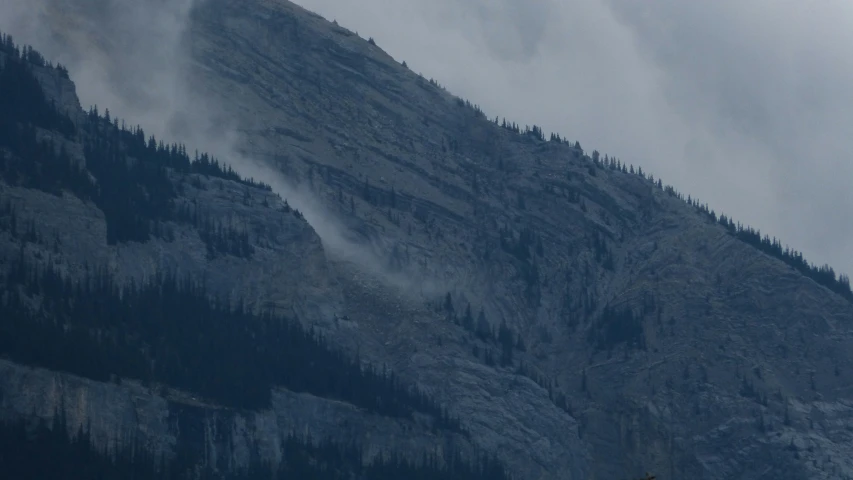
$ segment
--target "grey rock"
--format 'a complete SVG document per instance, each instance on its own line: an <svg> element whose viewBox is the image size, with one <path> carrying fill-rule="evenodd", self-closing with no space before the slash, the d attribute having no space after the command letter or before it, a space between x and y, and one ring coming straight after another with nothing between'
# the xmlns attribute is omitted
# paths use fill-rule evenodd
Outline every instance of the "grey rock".
<svg viewBox="0 0 853 480"><path fill-rule="evenodd" d="M190 192L225 218L231 214L269 229L269 246L252 262L205 262L191 230L173 245L153 243L111 249L100 243L102 224L95 209L68 198L53 220L39 194L4 188L50 227L68 233L66 257L103 261L126 276L142 276L165 264L208 275L222 292L294 310L304 322L322 326L332 341L424 388L463 419L475 445L497 453L517 478L623 478L649 470L664 478L853 478L853 389L853 305L779 261L732 237L721 227L638 176L607 169L591 169L591 159L570 147L507 132L355 34L283 0L209 0L194 10L186 38L195 95L208 100L237 125L239 151L281 171L287 183L301 185L315 204L314 229L289 217L281 229L274 210L239 203L239 186ZM511 368L489 366L471 350L500 349L482 341L445 317L441 307L448 291L458 313L469 303L475 316L481 308L494 329L504 320L526 345ZM243 436L264 444L290 428L307 428L333 435L325 409L350 407L299 397L305 417L281 420L293 396L282 393L273 414L259 412L253 421L233 421ZM630 307L641 314L643 350L620 345L600 352L589 342L605 305ZM416 425L408 426L352 412L352 435L370 436L372 448L413 445L429 436ZM541 241L543 253L524 263L501 249L499 231L531 229ZM56 374L40 371L1 391L26 390L26 382L43 383ZM364 200L365 184L373 196L396 192L397 208ZM596 258L595 239L603 241L612 256L612 267ZM28 397L0 415L29 415ZM222 455L240 463L253 441ZM137 430L116 418L115 429L132 436ZM552 401L561 393L567 397L568 413ZM463 445L464 441L445 437L432 442ZM86 383L95 395L107 387ZM143 424L161 418L152 409ZM538 273L531 282L530 264Z"/></svg>

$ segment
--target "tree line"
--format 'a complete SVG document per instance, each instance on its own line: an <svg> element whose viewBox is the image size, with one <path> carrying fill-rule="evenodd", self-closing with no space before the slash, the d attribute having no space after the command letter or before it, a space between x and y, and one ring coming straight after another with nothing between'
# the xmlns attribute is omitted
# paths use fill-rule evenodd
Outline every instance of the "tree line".
<svg viewBox="0 0 853 480"><path fill-rule="evenodd" d="M734 237L755 248L782 261L817 283L853 302L853 288L848 274L838 274L830 265L818 265L808 262L801 253L787 246L783 246L780 241L767 235L762 236L759 230L735 222L730 218L723 215L719 217L708 206L678 192L670 185L665 186L660 179L655 180L654 176L643 171L641 167L635 168L615 157L602 155L596 150L587 156L578 141L572 142L558 134L551 133L547 141L564 145L572 150L573 157L589 159L594 167L630 174L636 174L672 196L681 199L715 221L719 221ZM522 127L513 122L496 118L490 122L510 132L542 142L546 141L542 128L536 125ZM457 96L456 102L458 106L471 110L478 117L486 118L480 107ZM595 175L595 168L590 168L590 174Z"/></svg>
<svg viewBox="0 0 853 480"><path fill-rule="evenodd" d="M27 260L23 245L17 259L8 267L0 309L0 352L19 362L106 381L115 376L165 384L193 392L211 401L239 409L269 408L273 386L345 401L379 414L410 418L415 411L433 415L437 427L461 431L460 423L419 389L406 385L385 369L379 370L332 348L321 335L303 328L300 323L270 312L260 314L250 311L241 300L233 304L211 295L200 282L170 274L158 274L142 284L121 285L103 268L88 268L78 282L60 274L49 262L43 267Z"/></svg>
<svg viewBox="0 0 853 480"><path fill-rule="evenodd" d="M0 421L0 469L7 478L21 479L106 480L262 480L291 478L321 480L387 480L403 478L417 480L509 480L509 476L494 457L483 455L469 462L456 453L441 461L433 454L425 452L419 463L394 455L382 454L365 464L361 446L325 440L315 441L309 436L290 434L284 437L280 446L281 462L275 466L258 458L256 453L252 454L248 466L228 471L228 465L216 465L180 436L172 454L156 456L137 441L117 448L109 454L93 447L88 429L80 428L74 435L70 434L64 411L57 411L50 422Z"/></svg>
<svg viewBox="0 0 853 480"><path fill-rule="evenodd" d="M105 215L107 244L135 241L143 242L153 237L169 239L172 229L166 225L170 222L189 223L198 229L211 257L223 253L248 258L253 252L247 232L217 222L204 215L188 215L176 208L176 199L181 195L174 179L195 174L241 183L248 187L271 191L268 185L242 178L229 167L204 152L191 159L183 145L175 144L167 145L152 136L147 137L140 127L128 128L116 118L111 118L107 110L102 116L94 106L78 126L47 97L32 69L46 64L38 52L28 47L21 50L11 41L11 37L3 35L0 40L0 51L4 56L0 68L0 145L12 155L0 155L0 179L10 184L58 195L68 192L86 201L92 201ZM59 133L65 140L83 143L84 159L73 159L62 140L50 140L39 134L43 130Z"/></svg>

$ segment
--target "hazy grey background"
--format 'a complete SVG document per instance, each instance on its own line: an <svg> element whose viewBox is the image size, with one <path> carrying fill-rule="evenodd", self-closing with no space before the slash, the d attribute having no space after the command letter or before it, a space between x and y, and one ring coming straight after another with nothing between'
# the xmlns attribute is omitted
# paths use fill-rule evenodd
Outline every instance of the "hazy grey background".
<svg viewBox="0 0 853 480"><path fill-rule="evenodd" d="M586 150L596 149L642 167L684 192L799 249L813 263L829 263L838 271L853 273L853 81L853 2L846 0L620 0L297 0L299 4L374 40L392 56L482 107L488 116L501 115L522 124L536 124L580 142Z"/></svg>
<svg viewBox="0 0 853 480"><path fill-rule="evenodd" d="M299 0L300 4L370 38L399 60L482 107L490 117L498 115L522 124L536 124L579 142L588 150L596 149L642 167L687 194L802 251L812 263L830 263L837 270L853 274L853 166L849 147L853 142L853 44L853 2L846 0L795 1L791 0L620 0ZM0 0L0 28L69 66L85 107L95 103L155 134L226 156L233 142L214 105L194 97L184 78L185 53L179 46L189 9L196 0ZM62 14L70 9L84 9L85 15ZM86 25L70 24L83 17ZM58 37L54 32L77 32Z"/></svg>

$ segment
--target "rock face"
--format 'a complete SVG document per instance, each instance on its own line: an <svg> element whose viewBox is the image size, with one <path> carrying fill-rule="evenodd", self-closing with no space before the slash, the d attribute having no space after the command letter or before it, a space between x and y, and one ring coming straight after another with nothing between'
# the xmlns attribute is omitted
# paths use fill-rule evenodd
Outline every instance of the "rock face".
<svg viewBox="0 0 853 480"><path fill-rule="evenodd" d="M282 434L310 432L316 438L333 438L346 442L355 441L367 446L364 453L367 460L381 452L406 451L459 451L466 455L473 455L472 444L460 435L438 438L412 425L377 415L366 414L349 404L280 389L274 392L271 410L256 412L241 412L202 403L191 396L169 388L151 389L136 382L104 383L38 368L26 367L0 359L0 393L0 420L34 417L48 421L64 406L70 429L88 428L93 442L111 451L117 446L135 443L156 455L174 452L178 438L201 452L218 470L227 471L246 467L253 455L274 462L279 460Z"/></svg>
<svg viewBox="0 0 853 480"><path fill-rule="evenodd" d="M0 301L8 302L15 288L7 277L21 259L41 268L51 267L71 280L79 280L100 267L122 285L139 284L165 271L201 280L211 295L261 311L271 310L320 329L332 326L342 309L343 294L317 234L299 213L272 191L228 178L170 171L170 180L178 192L175 204L196 208L209 222L248 234L252 255L212 254L202 228L192 222L166 221L165 233L143 241L108 242L108 220L98 203L67 190L52 193L0 178L0 270L4 289ZM366 462L380 454L396 453L417 458L425 451L443 457L451 453L474 459L479 451L467 433L437 430L431 421L416 416L411 419L385 417L348 403L276 387L269 408L257 412L226 408L194 394L164 385L114 377L108 383L0 359L0 421L43 420L49 424L59 412L66 418L70 434L86 429L97 450L112 452L131 445L143 448L155 458L174 455L179 444L205 460L206 466L225 473L245 468L258 459L275 465L281 458L281 444L290 433L359 446ZM52 68L31 66L48 99L78 122L78 133L71 138L56 131L37 129L35 136L69 152L73 164L88 166L82 138L91 132L79 128L85 118L71 82ZM28 161L0 142L2 172L19 161ZM6 335L8 318L3 318L1 331ZM38 310L39 295L32 295L31 300Z"/></svg>
<svg viewBox="0 0 853 480"><path fill-rule="evenodd" d="M339 403L284 391L277 393L272 412L220 413L212 406L192 406L202 425L221 414L239 441L226 453L204 433L198 441L240 464L255 443L264 452L283 430L307 429L321 436L358 436L375 449L451 445L469 451L475 447L496 453L518 479L619 478L650 470L663 478L853 478L853 303L732 235L727 229L639 175L601 166L575 146L504 129L433 83L406 69L372 43L295 5L279 0L209 0L193 9L184 42L191 55L186 67L198 98L208 98L237 129L236 150L283 174L282 192L310 207L307 224L270 206L281 200L260 191L244 201L240 184L187 190L187 195L218 214L252 224L259 253L250 262L227 257L207 261L194 230L179 231L179 240L109 248L104 242L99 211L68 196L58 203L32 191L0 185L45 230L61 232L63 257L107 264L124 276L142 277L163 264L207 275L217 290L257 305L274 304L323 329L331 341L376 364L386 364L402 378L418 384L463 420L472 440L448 436L436 439L415 423L372 417ZM169 408L193 403L127 384L107 385L4 362L0 416L50 415L61 398L83 418L93 418L93 405L113 405L99 427L102 440L138 435L166 449L175 431L164 424ZM66 81L47 79L44 87L62 104L76 109ZM1 251L7 259L18 252L11 245ZM53 26L77 29L78 21ZM334 429L345 418L350 430Z"/></svg>

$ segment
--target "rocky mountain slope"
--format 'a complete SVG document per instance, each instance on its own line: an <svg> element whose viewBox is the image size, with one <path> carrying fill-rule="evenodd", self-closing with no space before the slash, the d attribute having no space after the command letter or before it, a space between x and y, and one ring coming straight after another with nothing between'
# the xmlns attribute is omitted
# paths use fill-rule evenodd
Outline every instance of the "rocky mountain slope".
<svg viewBox="0 0 853 480"><path fill-rule="evenodd" d="M66 459L39 473L46 479L73 471L83 479L100 472L110 478L127 478L125 467L144 478L258 478L256 469L280 468L280 474L344 479L364 468L375 479L412 473L405 460L429 458L441 462L419 467L416 474L481 479L485 473L503 475L504 470L477 449L455 417L420 390L375 366L349 358L310 329L311 318L320 318L336 288L319 239L302 216L265 185L246 180L204 154L192 161L180 145L166 145L136 128L120 127L118 119L81 110L66 71L46 63L38 52L19 48L4 36L0 53L0 262L3 290L0 305L0 410L3 471L34 474L44 456ZM30 442L21 442L24 432L41 424L91 442L93 451L61 449L65 438L30 431ZM327 465L321 469L304 463L306 457ZM97 456L105 450L119 465ZM312 439L335 444L316 446Z"/></svg>
<svg viewBox="0 0 853 480"><path fill-rule="evenodd" d="M423 451L494 453L514 478L620 478L652 470L662 478L853 478L853 306L846 281L823 269L805 268L798 257L690 201L641 172L569 142L486 118L478 109L401 65L368 40L284 0L209 0L192 9L184 46L191 52L184 71L199 99L209 99L211 125L226 123L236 129L234 154L262 163L245 171L281 172L263 179L304 211L308 223L277 208L274 193L242 184L233 180L197 189L188 179L185 197L209 208L213 217L245 224L253 257L207 256L196 227L175 225L175 239L107 243L103 212L70 194L61 201L33 189L3 183L3 193L43 231L65 236L54 249L64 272L81 275L81 260L107 267L117 278L142 280L161 268L174 268L208 279L208 289L260 310L274 307L323 332L327 342L373 365L387 365L404 383L416 385L461 421L465 435L441 427L435 435L426 422L366 413L349 403L277 388L269 408L229 414L230 440L217 443L211 426L198 438L215 455L247 463L251 449L274 460L276 439L295 429L340 440L358 439L367 451L391 450L418 458ZM5 361L0 411L4 418L49 417L60 404L75 412L74 422L91 424L93 440L103 446L135 438L166 452L179 437L167 419L176 405L193 404L190 394L123 381L121 386L23 366ZM38 69L45 91L82 124L87 115L77 108L70 81ZM51 33L97 39L85 22L68 20L95 14L57 4ZM83 46L101 48L109 60L121 47L105 39ZM7 235L6 264L19 253L18 242ZM205 401L208 426L219 408ZM192 130L177 118L174 131Z"/></svg>

